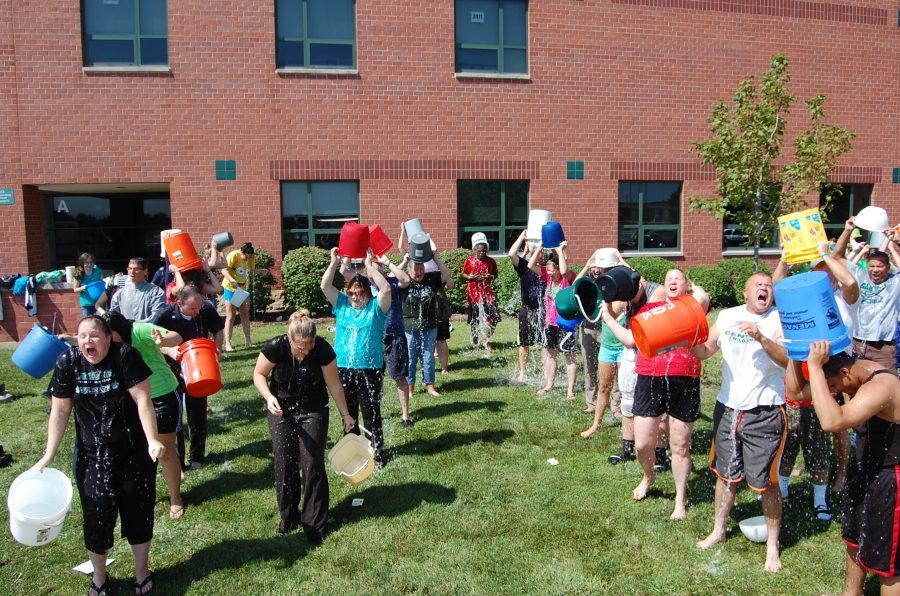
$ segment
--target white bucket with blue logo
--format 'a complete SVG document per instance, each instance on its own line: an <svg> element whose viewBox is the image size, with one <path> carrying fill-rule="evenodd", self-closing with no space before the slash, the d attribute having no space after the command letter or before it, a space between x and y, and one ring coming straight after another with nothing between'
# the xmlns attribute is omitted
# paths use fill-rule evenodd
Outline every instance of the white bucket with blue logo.
<svg viewBox="0 0 900 596"><path fill-rule="evenodd" d="M844 351L851 346L850 337L839 312L834 296L834 291L828 276L825 272L813 271L789 277L774 285L775 299L782 325L788 357L796 361L807 361L811 342L826 340L830 342L830 354Z"/></svg>

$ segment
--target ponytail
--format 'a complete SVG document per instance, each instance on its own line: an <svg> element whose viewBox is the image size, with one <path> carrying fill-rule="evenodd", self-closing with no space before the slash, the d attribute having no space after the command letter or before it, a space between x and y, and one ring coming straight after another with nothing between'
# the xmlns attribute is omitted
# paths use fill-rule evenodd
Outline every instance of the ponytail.
<svg viewBox="0 0 900 596"><path fill-rule="evenodd" d="M310 311L304 308L294 312L290 317L288 321L288 335L291 340L295 340L311 339L316 337L316 325L310 317Z"/></svg>

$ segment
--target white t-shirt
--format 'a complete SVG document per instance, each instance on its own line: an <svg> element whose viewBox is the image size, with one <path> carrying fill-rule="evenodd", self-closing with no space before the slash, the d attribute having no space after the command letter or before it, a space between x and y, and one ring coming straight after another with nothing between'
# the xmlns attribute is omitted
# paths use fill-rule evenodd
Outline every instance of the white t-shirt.
<svg viewBox="0 0 900 596"><path fill-rule="evenodd" d="M755 323L764 336L780 343L783 337L779 313L774 307L762 315L752 313L743 305L720 311L715 325L719 331L718 345L722 352L722 384L717 400L730 408L737 410L749 410L761 405L784 405L784 369L774 362L765 351L760 343L740 331L739 324L743 322Z"/></svg>
<svg viewBox="0 0 900 596"><path fill-rule="evenodd" d="M843 298L842 290L838 287L834 292L835 301L839 311L842 320L849 334L853 334L856 322L856 314L858 301L850 306Z"/></svg>
<svg viewBox="0 0 900 596"><path fill-rule="evenodd" d="M874 284L869 277L868 272L858 267L852 267L851 272L859 284L860 294L857 303L857 316L853 333L854 338L870 341L888 341L893 340L900 311L900 273L891 272L886 280L880 284Z"/></svg>

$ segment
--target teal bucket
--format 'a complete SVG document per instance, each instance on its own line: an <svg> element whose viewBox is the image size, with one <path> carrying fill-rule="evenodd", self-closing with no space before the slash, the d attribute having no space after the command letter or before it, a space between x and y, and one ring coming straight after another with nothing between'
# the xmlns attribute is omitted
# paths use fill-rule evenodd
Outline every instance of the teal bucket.
<svg viewBox="0 0 900 596"><path fill-rule="evenodd" d="M850 337L839 312L828 275L820 271L812 271L786 278L774 286L775 300L780 315L788 357L796 361L805 361L808 357L811 342L825 340L830 341L830 355L847 350L851 344Z"/></svg>
<svg viewBox="0 0 900 596"><path fill-rule="evenodd" d="M19 368L36 379L44 376L53 369L59 356L69 348L68 344L59 339L43 326L37 323L19 345L12 355L12 362Z"/></svg>
<svg viewBox="0 0 900 596"><path fill-rule="evenodd" d="M101 280L90 283L84 286L84 293L86 293L92 302L96 302L103 294L106 288L106 282Z"/></svg>

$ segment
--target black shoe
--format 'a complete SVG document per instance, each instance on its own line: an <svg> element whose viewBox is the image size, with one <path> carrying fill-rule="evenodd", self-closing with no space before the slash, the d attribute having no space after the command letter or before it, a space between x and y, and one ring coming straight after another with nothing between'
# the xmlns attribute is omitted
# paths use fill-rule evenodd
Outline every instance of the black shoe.
<svg viewBox="0 0 900 596"><path fill-rule="evenodd" d="M621 452L608 456L608 463L615 465L629 461L633 461L637 459L633 451L623 450Z"/></svg>
<svg viewBox="0 0 900 596"><path fill-rule="evenodd" d="M295 522L291 520L286 520L282 519L279 523L277 529L277 533L280 535L286 535L292 532L296 527Z"/></svg>
<svg viewBox="0 0 900 596"><path fill-rule="evenodd" d="M818 521L827 522L832 522L832 515L830 509L827 505L819 505L814 508L815 515Z"/></svg>
<svg viewBox="0 0 900 596"><path fill-rule="evenodd" d="M657 460L653 467L655 473L660 473L672 470L671 469L671 462L668 458L664 457L663 459L657 459Z"/></svg>
<svg viewBox="0 0 900 596"><path fill-rule="evenodd" d="M7 467L12 464L14 460L10 454L5 452L2 445L0 445L0 468Z"/></svg>
<svg viewBox="0 0 900 596"><path fill-rule="evenodd" d="M412 427L414 424L412 420L407 418L408 419L402 419L401 424L405 427Z"/></svg>

